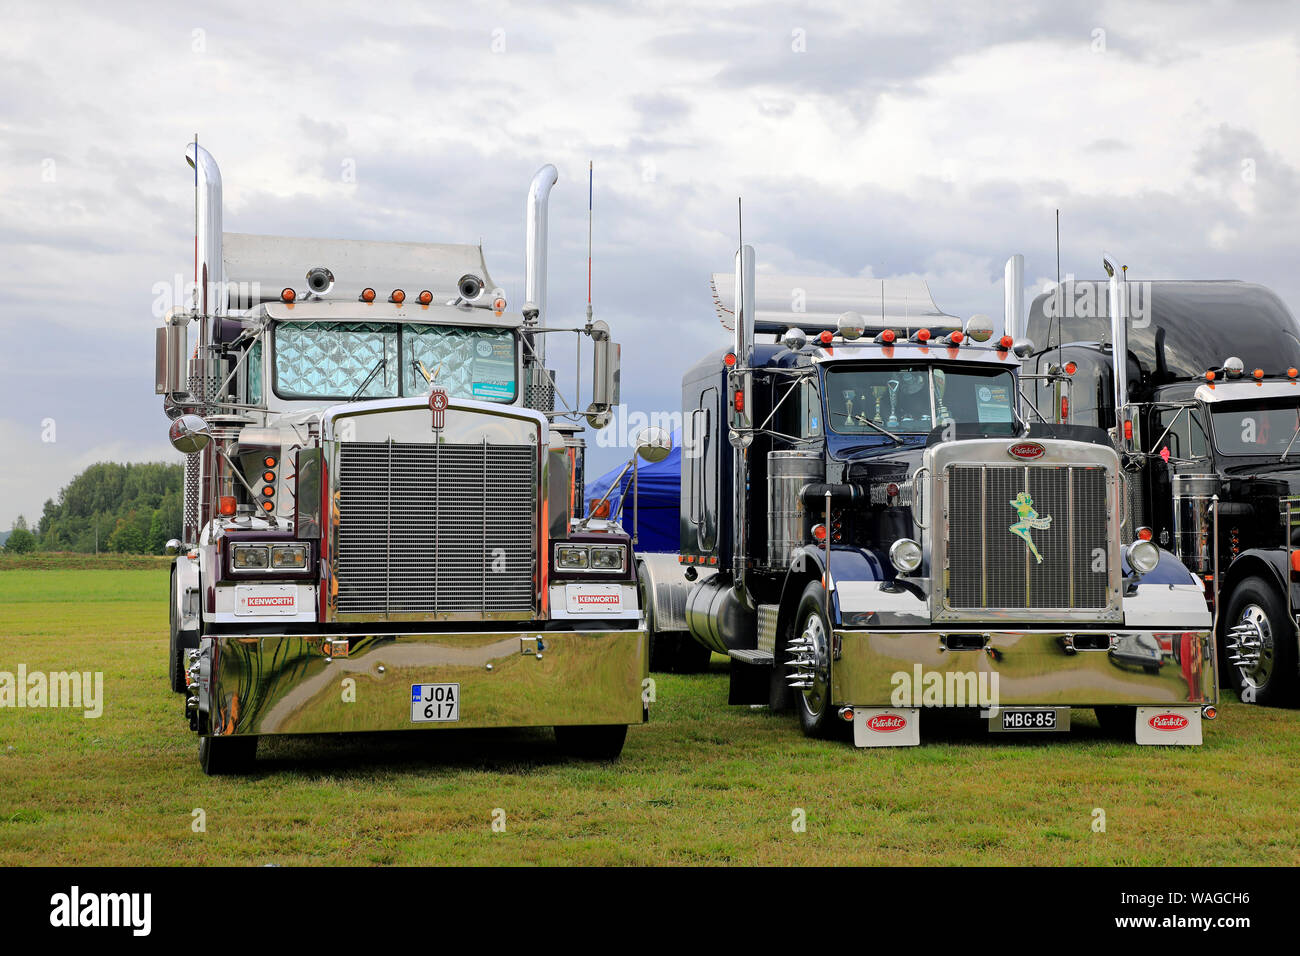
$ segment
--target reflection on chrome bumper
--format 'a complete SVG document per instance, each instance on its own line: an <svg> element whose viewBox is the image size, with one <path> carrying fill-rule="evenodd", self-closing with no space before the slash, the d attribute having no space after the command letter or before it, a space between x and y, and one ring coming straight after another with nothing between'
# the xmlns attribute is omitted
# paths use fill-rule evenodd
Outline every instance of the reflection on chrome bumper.
<svg viewBox="0 0 1300 956"><path fill-rule="evenodd" d="M923 674L996 674L1000 705L1066 705L1086 707L1111 704L1142 705L1202 704L1217 702L1212 653L1215 649L1208 630L1172 632L1127 629L1114 632L998 632L966 630L914 632L836 631L832 694L833 705L889 706L899 672L911 678L918 664Z"/></svg>
<svg viewBox="0 0 1300 956"><path fill-rule="evenodd" d="M461 727L469 728L640 723L644 718L642 683L649 673L645 630L357 635L215 635L211 724L213 734L303 734ZM459 683L461 711L457 722L412 723L410 686L421 683Z"/></svg>

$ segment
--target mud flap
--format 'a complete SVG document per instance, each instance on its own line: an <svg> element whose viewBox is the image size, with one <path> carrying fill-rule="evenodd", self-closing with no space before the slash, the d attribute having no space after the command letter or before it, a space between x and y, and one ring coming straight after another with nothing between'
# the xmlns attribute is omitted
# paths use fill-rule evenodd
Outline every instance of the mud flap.
<svg viewBox="0 0 1300 956"><path fill-rule="evenodd" d="M1136 743L1140 745L1202 745L1201 711L1199 707L1140 707L1136 707Z"/></svg>
<svg viewBox="0 0 1300 956"><path fill-rule="evenodd" d="M858 747L894 747L919 745L919 708L862 708L854 707L853 726L854 744Z"/></svg>

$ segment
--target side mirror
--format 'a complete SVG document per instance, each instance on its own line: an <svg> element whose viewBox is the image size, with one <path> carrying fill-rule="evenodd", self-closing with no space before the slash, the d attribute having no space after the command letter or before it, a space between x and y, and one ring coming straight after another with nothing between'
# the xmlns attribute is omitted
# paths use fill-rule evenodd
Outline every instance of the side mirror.
<svg viewBox="0 0 1300 956"><path fill-rule="evenodd" d="M1028 339L1020 339L1013 342L1012 352L1019 358L1024 358L1030 356L1034 351L1034 343Z"/></svg>
<svg viewBox="0 0 1300 956"><path fill-rule="evenodd" d="M650 426L641 430L636 437L636 454L643 460L649 463L657 463L666 459L672 451L672 444L671 435L663 428L656 426Z"/></svg>
<svg viewBox="0 0 1300 956"><path fill-rule="evenodd" d="M155 394L172 394L185 392L187 388L186 372L188 355L187 342L187 322L176 323L169 315L168 323L156 330Z"/></svg>
<svg viewBox="0 0 1300 956"><path fill-rule="evenodd" d="M168 434L169 440L175 449L184 454L194 454L204 449L212 438L209 424L199 416L191 414L185 414L172 421Z"/></svg>
<svg viewBox="0 0 1300 956"><path fill-rule="evenodd" d="M597 319L592 325L593 353L593 400L586 412L587 423L594 428L602 428L609 423L612 410L620 402L620 347L611 340L608 324Z"/></svg>
<svg viewBox="0 0 1300 956"><path fill-rule="evenodd" d="M179 552L183 544L177 539L172 538L167 541L164 547L165 554L169 555L173 555Z"/></svg>

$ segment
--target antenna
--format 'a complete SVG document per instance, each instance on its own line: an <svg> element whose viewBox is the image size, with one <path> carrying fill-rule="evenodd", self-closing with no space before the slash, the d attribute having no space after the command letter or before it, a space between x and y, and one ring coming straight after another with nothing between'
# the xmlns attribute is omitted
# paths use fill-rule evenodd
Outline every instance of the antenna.
<svg viewBox="0 0 1300 956"><path fill-rule="evenodd" d="M588 228L588 293L586 315L588 326L590 326L593 314L592 301L592 230L594 186L594 163L589 159L589 185Z"/></svg>
<svg viewBox="0 0 1300 956"><path fill-rule="evenodd" d="M198 312L203 297L199 283L198 251L199 241L199 193L198 170L199 163L198 144L198 136L197 131L194 135L195 154L193 166L194 170L194 293L193 304L194 312Z"/></svg>

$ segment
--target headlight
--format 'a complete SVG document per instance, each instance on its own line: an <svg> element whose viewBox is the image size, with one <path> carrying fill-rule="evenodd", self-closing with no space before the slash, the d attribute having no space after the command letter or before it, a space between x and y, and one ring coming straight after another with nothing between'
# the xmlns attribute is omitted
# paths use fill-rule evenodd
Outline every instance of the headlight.
<svg viewBox="0 0 1300 956"><path fill-rule="evenodd" d="M557 548L556 555L556 568L571 569L587 569L589 565L589 553L587 547L569 546L562 546Z"/></svg>
<svg viewBox="0 0 1300 956"><path fill-rule="evenodd" d="M1155 569L1159 562L1159 550L1153 542L1145 540L1137 540L1130 545L1128 552L1128 561L1132 569L1140 575L1144 575Z"/></svg>
<svg viewBox="0 0 1300 956"><path fill-rule="evenodd" d="M246 545L235 544L232 547L231 560L234 569L248 570L268 569L269 565L269 549L263 545Z"/></svg>
<svg viewBox="0 0 1300 956"><path fill-rule="evenodd" d="M284 569L301 570L306 568L308 558L306 545L284 545L271 547L271 567L277 569Z"/></svg>
<svg viewBox="0 0 1300 956"><path fill-rule="evenodd" d="M590 552L590 567L594 570L606 570L621 571L624 566L624 548L620 547L593 547Z"/></svg>
<svg viewBox="0 0 1300 956"><path fill-rule="evenodd" d="M893 543L889 550L889 558L894 567L901 573L910 573L919 568L922 560L922 550L919 544L910 538L900 538Z"/></svg>

